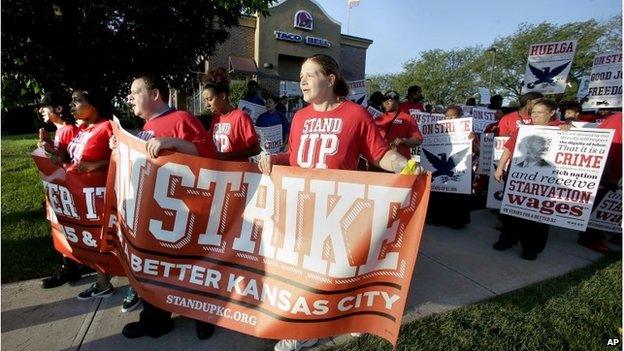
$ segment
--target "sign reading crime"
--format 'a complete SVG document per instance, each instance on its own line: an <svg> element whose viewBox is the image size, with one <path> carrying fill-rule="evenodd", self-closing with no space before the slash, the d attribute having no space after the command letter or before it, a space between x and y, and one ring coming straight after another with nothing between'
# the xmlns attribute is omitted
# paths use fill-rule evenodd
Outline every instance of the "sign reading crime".
<svg viewBox="0 0 624 351"><path fill-rule="evenodd" d="M582 231L586 229L613 135L613 130L603 129L573 129L565 132L557 127L541 126L520 126L519 132L507 180L501 213L553 225Z"/></svg>

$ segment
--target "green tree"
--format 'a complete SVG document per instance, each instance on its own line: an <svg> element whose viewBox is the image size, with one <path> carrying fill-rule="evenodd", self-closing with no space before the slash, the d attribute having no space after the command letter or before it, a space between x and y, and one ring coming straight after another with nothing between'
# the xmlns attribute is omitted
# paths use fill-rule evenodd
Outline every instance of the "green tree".
<svg viewBox="0 0 624 351"><path fill-rule="evenodd" d="M215 1L203 0L192 1L188 0L103 0L94 2L82 0L4 0L2 4L2 105L4 109L19 106L31 101L41 90L62 89L96 85L114 95L121 97L126 95L130 76L139 71L154 71L162 73L177 87L182 87L195 79L193 70L214 51L215 47L227 39L230 27L236 25L241 14L258 12L265 15L272 0L219 0Z"/></svg>
<svg viewBox="0 0 624 351"><path fill-rule="evenodd" d="M422 87L426 101L440 104L463 103L467 98L475 95L480 87L490 87L493 92L514 99L519 97L525 72L528 53L531 44L577 39L578 43L576 52L569 76L569 85L565 93L555 97L559 99L574 99L581 77L590 72L594 55L609 50L615 52L622 50L621 16L616 16L605 22L591 20L557 25L549 23L533 24L522 23L514 34L496 39L489 48L475 47L448 50L434 49L423 52L417 57L405 63L403 71L396 74L374 75L369 77L372 92L380 87L382 91L394 89L404 94L409 86L416 84Z"/></svg>
<svg viewBox="0 0 624 351"><path fill-rule="evenodd" d="M573 99L576 94L581 77L591 71L592 62L595 54L608 50L621 51L621 16L617 16L606 22L602 23L593 20L556 25L549 23L543 23L536 25L522 23L513 35L496 39L490 48L495 48L495 63L492 76L492 87L497 91L509 97L519 97L525 72L528 53L531 44L560 41L573 39L577 39L577 48L569 76L570 84L563 95L558 97L564 99ZM481 82L488 82L492 68L490 64L477 66ZM478 59L482 62L491 62L494 52L485 50Z"/></svg>

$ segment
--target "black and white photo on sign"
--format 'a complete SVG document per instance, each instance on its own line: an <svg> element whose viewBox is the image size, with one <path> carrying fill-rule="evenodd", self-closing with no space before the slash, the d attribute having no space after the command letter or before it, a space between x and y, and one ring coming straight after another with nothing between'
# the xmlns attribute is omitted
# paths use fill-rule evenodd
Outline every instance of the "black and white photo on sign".
<svg viewBox="0 0 624 351"><path fill-rule="evenodd" d="M567 79L573 60L577 44L577 40L568 40L559 42L532 44L529 49L529 52L522 90L522 94L532 91L547 94L557 94L564 93L567 85Z"/></svg>
<svg viewBox="0 0 624 351"><path fill-rule="evenodd" d="M471 190L472 169L471 165L472 155L472 142L469 138L472 128L472 117L447 120L439 120L423 124L421 130L423 137L420 160L424 169L432 172L432 191L453 193L470 194Z"/></svg>
<svg viewBox="0 0 624 351"><path fill-rule="evenodd" d="M613 135L613 130L603 129L574 129L563 131L557 127L543 126L521 126L519 132L506 182L501 213L530 220L581 231L585 230L588 222Z"/></svg>

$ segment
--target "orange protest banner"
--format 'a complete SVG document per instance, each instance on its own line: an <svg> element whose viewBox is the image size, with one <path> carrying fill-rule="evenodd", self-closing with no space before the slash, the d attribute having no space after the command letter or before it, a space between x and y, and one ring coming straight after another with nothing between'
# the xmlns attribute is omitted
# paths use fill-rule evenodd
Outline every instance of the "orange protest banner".
<svg viewBox="0 0 624 351"><path fill-rule="evenodd" d="M102 234L104 218L104 203L106 188L107 171L100 171L81 173L67 172L65 168L52 162L46 155L43 149L37 149L31 155L40 173L46 198L46 217L50 221L52 238L55 248L63 255L92 268L114 275L125 275L117 257L109 252L103 252L106 244Z"/></svg>
<svg viewBox="0 0 624 351"><path fill-rule="evenodd" d="M423 228L430 187L430 175L408 176L363 172L275 167L270 177L260 174L255 164L224 162L175 153L165 153L154 160L145 154L145 143L115 126L118 145L113 158L114 182L109 182L109 203L118 210L109 222L117 224L115 253L119 258L132 285L144 299L163 309L263 338L283 339L287 338L304 339L353 332L370 332L396 343Z"/></svg>

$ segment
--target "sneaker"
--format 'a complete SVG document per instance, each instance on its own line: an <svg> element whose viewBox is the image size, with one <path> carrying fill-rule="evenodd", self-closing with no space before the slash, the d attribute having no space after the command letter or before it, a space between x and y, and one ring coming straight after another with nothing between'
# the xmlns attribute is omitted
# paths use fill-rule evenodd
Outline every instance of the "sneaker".
<svg viewBox="0 0 624 351"><path fill-rule="evenodd" d="M127 293L127 294L123 301L121 311L123 313L131 311L135 309L141 304L142 300L137 293L132 287L129 287Z"/></svg>
<svg viewBox="0 0 624 351"><path fill-rule="evenodd" d="M82 277L81 273L75 269L71 269L64 265L55 273L55 274L49 277L45 278L41 281L42 288L45 289L54 288L65 284L71 282L79 281Z"/></svg>
<svg viewBox="0 0 624 351"><path fill-rule="evenodd" d="M302 348L314 346L318 341L318 339L297 340L291 339L284 339L286 340L281 340L274 346L274 351L298 351L302 349Z"/></svg>
<svg viewBox="0 0 624 351"><path fill-rule="evenodd" d="M104 289L99 289L96 282L90 287L77 295L78 300L89 300L95 298L107 298L113 295L116 289L109 283L108 287Z"/></svg>
<svg viewBox="0 0 624 351"><path fill-rule="evenodd" d="M157 338L161 336L170 332L173 328L173 322L171 319L167 319L167 320L161 323L158 328L151 328L141 321L137 322L132 322L127 324L123 327L122 334L124 337L132 339L141 337L145 336L149 336L153 338Z"/></svg>
<svg viewBox="0 0 624 351"><path fill-rule="evenodd" d="M578 239L577 242L579 245L584 246L592 250L603 254L608 252L609 250L607 246L601 241L603 240L594 239L596 240L588 240Z"/></svg>
<svg viewBox="0 0 624 351"><path fill-rule="evenodd" d="M213 324L196 320L196 334L198 339L202 340L210 338L214 333L215 329L215 327Z"/></svg>

